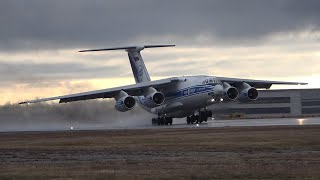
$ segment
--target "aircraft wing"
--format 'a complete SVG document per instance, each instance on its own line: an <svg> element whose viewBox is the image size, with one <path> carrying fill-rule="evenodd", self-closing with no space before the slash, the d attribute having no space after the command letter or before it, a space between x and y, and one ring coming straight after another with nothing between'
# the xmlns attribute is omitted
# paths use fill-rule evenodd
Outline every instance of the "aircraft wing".
<svg viewBox="0 0 320 180"><path fill-rule="evenodd" d="M288 85L305 85L308 83L298 82L293 82L275 81L262 80L244 79L235 78L221 77L215 77L218 79L222 82L224 82L228 83L233 86L236 86L244 82L245 82L251 86L257 88L265 89L269 89L273 84Z"/></svg>
<svg viewBox="0 0 320 180"><path fill-rule="evenodd" d="M169 78L160 80L144 82L141 83L124 86L117 87L113 88L105 89L93 91L85 92L75 94L46 98L27 101L21 102L18 104L24 104L41 102L46 101L56 100L60 100L59 103L65 103L75 101L94 99L101 98L112 98L116 96L121 90L125 91L128 95L135 96L143 95L143 89L150 87L157 88L155 89L164 87L173 82L178 81L179 81L179 78L173 77L174 78Z"/></svg>

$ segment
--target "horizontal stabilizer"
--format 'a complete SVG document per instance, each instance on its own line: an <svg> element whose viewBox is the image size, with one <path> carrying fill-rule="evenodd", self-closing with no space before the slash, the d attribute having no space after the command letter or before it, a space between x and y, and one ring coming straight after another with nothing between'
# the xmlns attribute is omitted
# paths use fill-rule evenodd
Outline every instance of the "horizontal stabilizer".
<svg viewBox="0 0 320 180"><path fill-rule="evenodd" d="M145 48L152 48L167 47L172 47L176 45L145 45L141 46L132 46L118 47L112 48L98 49L82 50L78 52L86 52L99 51L103 51L118 50L124 50L135 49L139 49L141 50Z"/></svg>

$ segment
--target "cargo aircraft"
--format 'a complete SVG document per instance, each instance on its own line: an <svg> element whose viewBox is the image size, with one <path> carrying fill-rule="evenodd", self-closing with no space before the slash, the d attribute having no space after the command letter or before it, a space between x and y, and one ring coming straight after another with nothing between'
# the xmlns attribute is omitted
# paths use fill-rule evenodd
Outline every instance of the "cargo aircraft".
<svg viewBox="0 0 320 180"><path fill-rule="evenodd" d="M106 51L115 50L125 50L128 54L130 64L136 84L74 94L27 101L18 104L26 104L54 100L59 100L59 103L65 103L84 100L103 98L113 98L116 100L115 109L121 112L125 112L133 109L137 103L145 110L155 115L151 122L155 125L171 125L174 118L179 118L186 117L187 124L200 123L205 122L210 117L212 117L212 112L207 110L207 106L217 103L232 101L255 101L259 95L257 89L268 89L274 84L282 84L293 85L306 84L308 83L293 82L271 81L233 78L201 75L199 76L192 76L172 77L164 79L152 81L150 77L144 62L140 53L143 49L148 48L171 47L176 45L145 45L143 46L132 46L102 49L83 50L78 52Z"/></svg>

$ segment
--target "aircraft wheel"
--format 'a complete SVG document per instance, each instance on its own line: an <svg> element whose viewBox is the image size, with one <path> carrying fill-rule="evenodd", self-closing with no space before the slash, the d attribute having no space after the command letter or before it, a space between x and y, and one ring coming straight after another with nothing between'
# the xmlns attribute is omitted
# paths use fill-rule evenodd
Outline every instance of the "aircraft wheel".
<svg viewBox="0 0 320 180"><path fill-rule="evenodd" d="M170 119L169 117L165 117L164 122L165 125L169 125Z"/></svg>
<svg viewBox="0 0 320 180"><path fill-rule="evenodd" d="M207 112L205 112L203 113L204 117L203 118L203 122L207 122L208 117Z"/></svg>
<svg viewBox="0 0 320 180"><path fill-rule="evenodd" d="M165 124L165 119L164 118L160 118L160 124L163 125Z"/></svg>
<svg viewBox="0 0 320 180"><path fill-rule="evenodd" d="M206 118L206 112L205 111L201 111L199 114L199 120L201 124Z"/></svg>
<svg viewBox="0 0 320 180"><path fill-rule="evenodd" d="M199 120L199 115L195 115L195 122L198 123L199 123L200 119Z"/></svg>
<svg viewBox="0 0 320 180"><path fill-rule="evenodd" d="M165 125L172 125L173 119L172 117L166 117L165 120Z"/></svg>
<svg viewBox="0 0 320 180"><path fill-rule="evenodd" d="M191 115L193 116L190 116L190 123L193 124L195 123L196 119L195 115Z"/></svg>
<svg viewBox="0 0 320 180"><path fill-rule="evenodd" d="M187 124L190 124L191 123L191 119L190 116L187 116L186 121L187 119Z"/></svg>

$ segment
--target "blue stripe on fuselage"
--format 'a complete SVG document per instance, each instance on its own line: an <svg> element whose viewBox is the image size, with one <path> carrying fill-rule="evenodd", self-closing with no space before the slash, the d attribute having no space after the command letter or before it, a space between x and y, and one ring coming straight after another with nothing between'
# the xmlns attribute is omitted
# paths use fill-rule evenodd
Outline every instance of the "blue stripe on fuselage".
<svg viewBox="0 0 320 180"><path fill-rule="evenodd" d="M207 85L198 85L182 89L177 91L171 92L165 94L166 99L169 100L177 99L194 95L208 92L212 92L213 89L215 85L211 84L213 85L205 84Z"/></svg>

